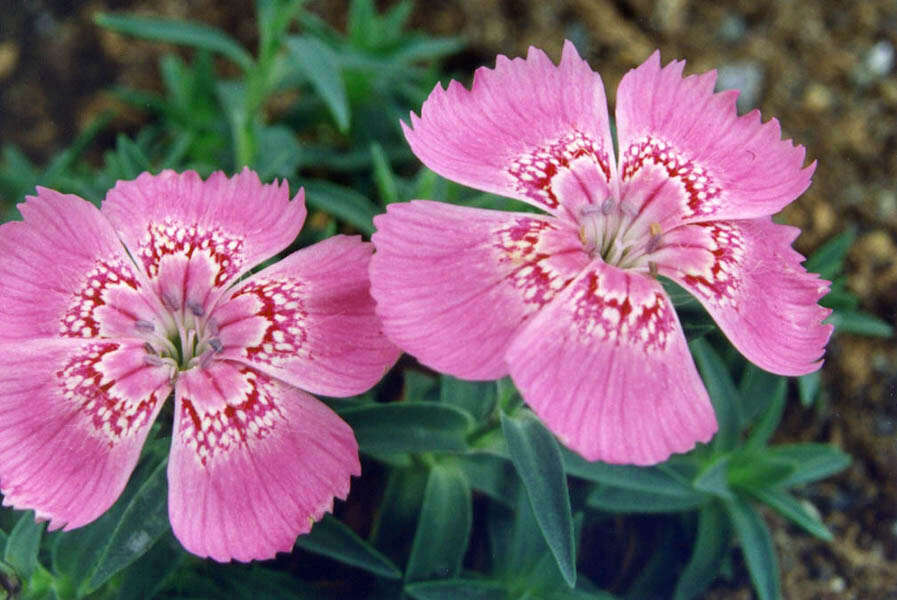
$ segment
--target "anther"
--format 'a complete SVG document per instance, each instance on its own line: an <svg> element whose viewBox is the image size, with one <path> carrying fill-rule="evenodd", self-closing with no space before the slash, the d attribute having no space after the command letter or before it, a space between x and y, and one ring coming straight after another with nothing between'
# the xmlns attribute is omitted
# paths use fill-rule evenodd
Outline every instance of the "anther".
<svg viewBox="0 0 897 600"><path fill-rule="evenodd" d="M662 231L661 226L657 223L652 223L650 226L650 230L651 236L646 245L645 252L647 254L654 252L658 247L660 243Z"/></svg>
<svg viewBox="0 0 897 600"><path fill-rule="evenodd" d="M135 328L139 331L147 333L152 333L154 330L154 324L149 321L139 319L135 321Z"/></svg>
<svg viewBox="0 0 897 600"><path fill-rule="evenodd" d="M166 309L173 311L180 310L176 299L170 294L166 292L162 292L162 302Z"/></svg>
<svg viewBox="0 0 897 600"><path fill-rule="evenodd" d="M157 367L164 364L162 358L155 354L146 354L143 358L145 364L151 366Z"/></svg>
<svg viewBox="0 0 897 600"><path fill-rule="evenodd" d="M203 308L198 302L194 301L188 301L186 305L193 315L198 317L202 317L205 312Z"/></svg>
<svg viewBox="0 0 897 600"><path fill-rule="evenodd" d="M657 263L653 261L649 261L648 263L649 273L651 277L656 278L658 277L658 270Z"/></svg>
<svg viewBox="0 0 897 600"><path fill-rule="evenodd" d="M156 351L153 345L148 342L145 342L143 346L144 350L149 354L151 354L155 355Z"/></svg>
<svg viewBox="0 0 897 600"><path fill-rule="evenodd" d="M608 215L613 208L614 204L614 200L613 196L609 195L603 202L601 207L601 211L603 215Z"/></svg>
<svg viewBox="0 0 897 600"><path fill-rule="evenodd" d="M215 337L209 339L207 343L212 349L216 353L220 353L223 349L223 345L220 339Z"/></svg>

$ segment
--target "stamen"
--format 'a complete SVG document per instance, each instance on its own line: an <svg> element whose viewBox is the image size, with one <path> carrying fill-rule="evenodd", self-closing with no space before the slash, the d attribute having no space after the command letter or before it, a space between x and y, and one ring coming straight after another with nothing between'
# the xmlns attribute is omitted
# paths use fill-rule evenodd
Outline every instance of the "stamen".
<svg viewBox="0 0 897 600"><path fill-rule="evenodd" d="M196 301L188 301L187 306L188 308L194 316L201 317L205 314L204 308Z"/></svg>
<svg viewBox="0 0 897 600"><path fill-rule="evenodd" d="M601 209L602 214L606 216L610 213L613 208L615 203L613 196L609 195L602 204Z"/></svg>
<svg viewBox="0 0 897 600"><path fill-rule="evenodd" d="M138 331L146 333L152 333L155 328L154 324L149 321L139 319L135 321L135 327Z"/></svg>
<svg viewBox="0 0 897 600"><path fill-rule="evenodd" d="M167 292L162 292L162 301L165 308L171 311L176 311L181 308L178 304L174 296L173 296Z"/></svg>
<svg viewBox="0 0 897 600"><path fill-rule="evenodd" d="M658 276L658 270L657 263L653 261L649 261L648 263L649 271L650 276L656 279Z"/></svg>
<svg viewBox="0 0 897 600"><path fill-rule="evenodd" d="M221 352L223 349L223 345L220 339L216 337L212 337L207 342L214 352L217 353Z"/></svg>
<svg viewBox="0 0 897 600"><path fill-rule="evenodd" d="M650 230L651 236L648 241L645 248L645 254L651 254L659 247L662 234L662 230L660 224L656 223L652 223L650 226Z"/></svg>
<svg viewBox="0 0 897 600"><path fill-rule="evenodd" d="M156 354L156 351L153 345L148 342L145 342L143 347L146 352L152 354Z"/></svg>
<svg viewBox="0 0 897 600"><path fill-rule="evenodd" d="M146 354L143 358L145 364L151 366L157 367L163 365L164 363L163 359L159 356L155 354Z"/></svg>

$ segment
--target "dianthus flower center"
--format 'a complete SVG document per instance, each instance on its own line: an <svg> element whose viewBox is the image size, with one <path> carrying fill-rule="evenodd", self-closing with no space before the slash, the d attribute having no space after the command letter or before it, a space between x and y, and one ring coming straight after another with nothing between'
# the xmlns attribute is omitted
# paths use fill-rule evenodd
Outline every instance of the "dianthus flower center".
<svg viewBox="0 0 897 600"><path fill-rule="evenodd" d="M147 320L136 320L135 326L145 340L146 358L147 362L154 365L170 364L175 372L188 370L197 367L204 368L210 364L214 356L222 350L223 346L218 336L218 327L214 318L207 314L200 303L189 301L182 307L171 297L163 294L162 302L170 318L167 323L157 323Z"/></svg>
<svg viewBox="0 0 897 600"><path fill-rule="evenodd" d="M593 258L599 257L606 263L626 270L644 270L654 274L656 267L651 255L661 248L663 231L658 223L645 224L643 220L629 215L613 197L608 197L600 206L590 205L582 207L579 212L579 231L584 250Z"/></svg>

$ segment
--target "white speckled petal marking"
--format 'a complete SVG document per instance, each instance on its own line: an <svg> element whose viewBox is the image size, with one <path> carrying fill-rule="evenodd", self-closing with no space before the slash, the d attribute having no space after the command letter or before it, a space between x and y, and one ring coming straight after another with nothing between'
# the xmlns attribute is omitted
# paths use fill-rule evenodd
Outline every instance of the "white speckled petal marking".
<svg viewBox="0 0 897 600"><path fill-rule="evenodd" d="M607 151L596 141L582 132L573 131L559 139L516 158L507 169L509 174L515 179L518 191L529 197L538 205L550 210L556 209L560 203L557 190L553 184L556 177L564 172L585 167L597 167L606 183L611 181L611 172Z"/></svg>
<svg viewBox="0 0 897 600"><path fill-rule="evenodd" d="M77 410L85 416L91 435L102 438L112 445L131 437L150 425L170 391L168 370L145 363L139 344L132 342L96 342L87 345L75 352L55 373L62 397L77 406Z"/></svg>
<svg viewBox="0 0 897 600"><path fill-rule="evenodd" d="M71 304L60 322L59 331L60 336L91 338L101 336L103 320L98 313L101 307L110 304L112 296L117 291L130 295L140 287L132 269L132 265L119 258L107 260L97 260L94 266L86 275L83 284L77 292ZM134 309L134 305L128 306L113 303L115 309L127 313ZM129 316L135 318L132 312Z"/></svg>
<svg viewBox="0 0 897 600"><path fill-rule="evenodd" d="M213 272L215 286L222 286L242 270L243 240L240 236L226 232L217 227L205 229L195 224L186 224L169 219L161 223L150 222L137 252L147 274L151 277L157 277L163 257L171 255L182 255L191 260L195 256L202 256L215 265Z"/></svg>
<svg viewBox="0 0 897 600"><path fill-rule="evenodd" d="M271 379L246 367L235 371L239 376L229 376L224 380L210 370L191 372L189 381L181 388L178 418L180 436L184 444L204 466L231 452L243 449L248 445L259 442L272 434L275 428L283 426L284 412L275 402L275 396L271 391ZM228 389L220 389L219 382L227 384Z"/></svg>
<svg viewBox="0 0 897 600"><path fill-rule="evenodd" d="M288 279L259 279L248 283L233 298L249 295L257 304L258 308L254 316L260 318L264 330L259 341L243 348L243 358L275 366L282 366L289 359L298 356L309 357L305 342L308 335L304 324L308 315L304 307L302 282Z"/></svg>

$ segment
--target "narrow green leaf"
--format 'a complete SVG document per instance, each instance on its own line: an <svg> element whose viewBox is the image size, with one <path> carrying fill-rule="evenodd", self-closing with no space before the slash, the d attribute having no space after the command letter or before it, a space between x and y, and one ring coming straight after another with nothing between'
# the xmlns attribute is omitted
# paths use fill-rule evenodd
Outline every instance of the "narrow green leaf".
<svg viewBox="0 0 897 600"><path fill-rule="evenodd" d="M262 127L258 133L258 146L254 166L262 180L268 180L275 177L287 178L293 176L301 160L302 149L292 130L284 126L272 126Z"/></svg>
<svg viewBox="0 0 897 600"><path fill-rule="evenodd" d="M755 487L747 490L750 495L769 506L811 534L825 541L832 541L833 537L829 530L816 514L807 509L796 499L786 491L778 488L768 487Z"/></svg>
<svg viewBox="0 0 897 600"><path fill-rule="evenodd" d="M97 589L116 573L129 565L145 554L164 533L170 529L167 508L167 460L162 460L140 487L125 509L108 539L96 562L84 591L90 593Z"/></svg>
<svg viewBox="0 0 897 600"><path fill-rule="evenodd" d="M121 33L153 40L207 49L221 54L231 59L245 71L252 70L254 63L252 57L239 43L222 31L204 24L176 19L135 16L122 16L100 13L95 16L95 22L100 26Z"/></svg>
<svg viewBox="0 0 897 600"><path fill-rule="evenodd" d="M739 382L739 395L742 402L740 409L741 420L740 430L753 423L757 416L768 410L769 406L786 396L788 378L768 372L752 364L748 363Z"/></svg>
<svg viewBox="0 0 897 600"><path fill-rule="evenodd" d="M705 339L696 339L689 344L692 352L699 368L711 399L718 424L718 431L712 443L714 448L725 450L732 449L737 443L740 425L743 420L738 412L741 404L739 392L734 384L727 368L722 359Z"/></svg>
<svg viewBox="0 0 897 600"><path fill-rule="evenodd" d="M729 486L728 478L729 464L732 456L727 454L718 457L707 466L698 476L694 481L694 487L699 490L732 501L735 497Z"/></svg>
<svg viewBox="0 0 897 600"><path fill-rule="evenodd" d="M350 120L350 108L338 58L335 52L318 38L310 36L289 36L286 43L293 64L308 80L330 111L341 133L345 133L349 130Z"/></svg>
<svg viewBox="0 0 897 600"><path fill-rule="evenodd" d="M856 238L856 230L853 226L849 228L832 238L820 247L805 261L804 266L808 272L819 273L822 279L832 280L842 269L844 259Z"/></svg>
<svg viewBox="0 0 897 600"><path fill-rule="evenodd" d="M406 569L405 579L409 582L433 579L453 578L460 575L462 562L467 548L472 525L472 501L470 488L464 476L456 467L436 464L430 471L419 519Z"/></svg>
<svg viewBox="0 0 897 600"><path fill-rule="evenodd" d="M513 495L508 494L516 483L514 467L509 459L485 452L469 452L457 457L456 463L464 474L473 489L487 495L490 499L509 506L513 505Z"/></svg>
<svg viewBox="0 0 897 600"><path fill-rule="evenodd" d="M463 381L443 374L440 380L440 401L456 406L471 414L475 422L481 422L494 410L497 400L496 385L492 382Z"/></svg>
<svg viewBox="0 0 897 600"><path fill-rule="evenodd" d="M743 447L746 450L758 450L766 445L780 423L786 402L786 393L787 381L780 377L777 381L776 388L770 398L765 411L752 427L749 435Z"/></svg>
<svg viewBox="0 0 897 600"><path fill-rule="evenodd" d="M141 149L131 140L123 134L117 135L115 155L120 168L122 178L129 180L134 179L143 172L150 170L150 162Z"/></svg>
<svg viewBox="0 0 897 600"><path fill-rule="evenodd" d="M38 563L37 558L41 540L44 530L45 523L36 523L34 511L27 511L19 518L9 535L6 545L4 555L5 562L12 566L21 579L26 581L31 578Z"/></svg>
<svg viewBox="0 0 897 600"><path fill-rule="evenodd" d="M630 490L637 493L642 493L646 496L656 495L674 499L686 500L702 496L697 494L691 485L690 478L681 476L670 466L639 467L628 465L612 465L598 461L590 462L564 448L562 453L567 474L615 488Z"/></svg>
<svg viewBox="0 0 897 600"><path fill-rule="evenodd" d="M392 561L354 533L349 527L330 515L326 515L323 519L314 525L310 533L297 539L296 545L304 550L329 557L339 562L356 567L388 579L400 579L402 574Z"/></svg>
<svg viewBox="0 0 897 600"><path fill-rule="evenodd" d="M87 586L88 582L100 561L126 512L144 485L164 462L167 451L170 446L170 438L157 438L147 442L144 446L141 458L125 489L113 505L95 521L85 526L69 532L56 532L52 534L55 538L51 547L51 559L52 571L70 583L73 589L80 589ZM164 508L166 500L164 493L160 500Z"/></svg>
<svg viewBox="0 0 897 600"><path fill-rule="evenodd" d="M550 549L567 584L571 587L575 586L576 576L575 544L570 501L561 453L554 436L533 416L525 413L519 419L501 415L501 423L512 461L522 481L535 517Z"/></svg>
<svg viewBox="0 0 897 600"><path fill-rule="evenodd" d="M687 489L681 494L671 494L639 491L611 486L599 485L587 496L587 504L594 508L610 512L627 513L667 513L693 510L707 502L708 498L705 494L698 492L693 489Z"/></svg>
<svg viewBox="0 0 897 600"><path fill-rule="evenodd" d="M797 378L799 395L801 404L804 408L812 406L819 393L821 386L821 370Z"/></svg>
<svg viewBox="0 0 897 600"><path fill-rule="evenodd" d="M846 468L851 463L851 457L839 449L826 444L810 443L801 443L769 447L766 452L768 457L791 462L795 467L794 473L778 483L781 487L788 488L825 478Z"/></svg>
<svg viewBox="0 0 897 600"><path fill-rule="evenodd" d="M775 600L781 598L779 569L770 533L761 515L746 501L739 498L725 502L726 509L740 543L753 584L760 600Z"/></svg>
<svg viewBox="0 0 897 600"><path fill-rule="evenodd" d="M347 32L350 42L356 47L369 49L378 48L382 38L382 26L377 14L373 0L351 0L347 21Z"/></svg>
<svg viewBox="0 0 897 600"><path fill-rule="evenodd" d="M467 448L465 437L471 425L470 417L464 412L452 406L439 403L403 402L386 404L373 404L339 411L339 415L353 428L361 450L386 453L397 452L421 452L436 451L459 452Z"/></svg>
<svg viewBox="0 0 897 600"><path fill-rule="evenodd" d="M693 547L691 558L680 576L675 589L674 600L688 600L699 597L713 582L719 573L723 560L728 552L731 535L729 523L725 513L716 501L705 506L699 513L697 534Z"/></svg>
<svg viewBox="0 0 897 600"><path fill-rule="evenodd" d="M464 48L465 43L463 39L450 37L434 38L427 36L422 36L408 40L391 54L390 58L397 63L409 64L417 62L438 59L457 52Z"/></svg>
<svg viewBox="0 0 897 600"><path fill-rule="evenodd" d="M774 456L765 448L760 451L751 451L747 449L733 456L729 466L729 472L728 481L731 486L748 490L760 487L773 486L779 486L793 474L797 467L793 462Z"/></svg>
<svg viewBox="0 0 897 600"><path fill-rule="evenodd" d="M117 600L131 600L156 597L174 577L182 565L191 560L188 554L169 530L144 555L121 572L119 576L121 583L117 596Z"/></svg>
<svg viewBox="0 0 897 600"><path fill-rule="evenodd" d="M357 228L361 232L369 235L374 232L373 219L381 210L367 198L350 188L319 180L302 180L297 182L305 188L306 196L306 203L313 208L326 212Z"/></svg>
<svg viewBox="0 0 897 600"><path fill-rule="evenodd" d="M849 333L873 337L880 337L884 338L891 337L895 331L891 325L875 316L860 311L848 310L835 310L829 317L826 322L834 325L837 331L845 333Z"/></svg>
<svg viewBox="0 0 897 600"><path fill-rule="evenodd" d="M431 375L417 371L405 370L403 373L404 384L403 395L404 400L413 402L426 401L439 401L441 392L440 389L439 380Z"/></svg>
<svg viewBox="0 0 897 600"><path fill-rule="evenodd" d="M78 158L82 155L89 145L108 123L113 115L111 111L104 111L87 126L77 137L71 145L53 158L42 176L42 180L45 185L51 186L55 183L58 176L69 169Z"/></svg>
<svg viewBox="0 0 897 600"><path fill-rule="evenodd" d="M462 579L448 579L448 580L417 583L406 585L404 589L407 594L416 600L456 600L460 599L471 600L510 600L512 597L510 593L501 583L488 580Z"/></svg>
<svg viewBox="0 0 897 600"><path fill-rule="evenodd" d="M395 174L392 170L389 160L381 145L377 142L372 142L370 148L371 155L373 166L373 176L378 192L381 201L384 206L396 202L400 200Z"/></svg>
<svg viewBox="0 0 897 600"><path fill-rule="evenodd" d="M370 538L372 544L397 564L406 562L412 541L410 533L417 525L421 505L429 475L428 470L417 464L407 468L393 468L389 470L385 489L378 509L375 513Z"/></svg>

